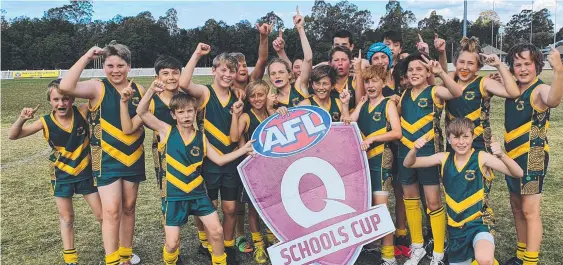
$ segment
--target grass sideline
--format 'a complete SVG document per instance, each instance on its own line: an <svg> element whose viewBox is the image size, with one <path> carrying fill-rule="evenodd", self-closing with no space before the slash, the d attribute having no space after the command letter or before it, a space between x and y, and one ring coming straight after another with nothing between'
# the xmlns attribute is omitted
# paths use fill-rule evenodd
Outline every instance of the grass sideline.
<svg viewBox="0 0 563 265"><path fill-rule="evenodd" d="M17 118L23 107L31 107L42 104L35 119L49 112L50 106L46 101L45 86L51 81L47 79L21 79L19 80L2 80L1 89L1 169L2 173L1 184L1 263L10 264L62 264L62 243L60 237L58 216L53 197L49 193L49 178L47 172L47 156L50 150L40 133L17 141L7 140L7 131L12 122ZM544 238L540 254L540 264L552 265L559 264L563 258L563 254L558 248L563 240L563 221L561 217L563 205L556 200L563 195L563 190L556 188L563 186L563 179L555 173L563 171L563 136L557 133L563 131L563 115L561 109L554 109L551 114L551 125L549 136L551 148L549 174L546 181L542 206L544 229ZM149 143L152 132L148 132L145 139L147 179L141 186L137 203L136 224L134 243L134 252L142 258L142 264L162 264L163 234L161 224L160 201L152 167L152 156ZM75 199L76 229L76 248L79 254L80 264L103 264L104 253L102 243L100 226L94 219L85 201L78 196ZM491 203L496 216L496 257L501 263L514 255L516 242L506 184L499 174L491 196ZM195 230L191 222L182 228L181 251L182 258L188 264L210 264L207 260L196 254L197 239ZM491 122L496 139L502 139L504 115L504 101L496 97L492 103ZM376 258L375 254L362 254L356 264L373 264ZM250 256L240 254L241 264L255 264ZM148 88L152 78L134 78L139 83ZM549 84L552 79L551 72L545 72L541 77ZM210 77L195 77L195 82L210 83ZM420 264L428 264L428 259Z"/></svg>

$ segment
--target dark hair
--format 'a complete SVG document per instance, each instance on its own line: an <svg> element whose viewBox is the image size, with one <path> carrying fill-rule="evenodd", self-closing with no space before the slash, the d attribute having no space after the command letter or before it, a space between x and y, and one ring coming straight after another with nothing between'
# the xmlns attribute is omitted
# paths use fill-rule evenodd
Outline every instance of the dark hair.
<svg viewBox="0 0 563 265"><path fill-rule="evenodd" d="M341 46L337 46L333 48L329 51L329 61L333 61L332 60L333 55L337 52L344 52L348 56L349 60L352 60L352 54L351 50L346 47Z"/></svg>
<svg viewBox="0 0 563 265"><path fill-rule="evenodd" d="M246 59L244 54L239 52L232 52L228 54L228 55L236 58L239 63L244 62L246 62Z"/></svg>
<svg viewBox="0 0 563 265"><path fill-rule="evenodd" d="M348 38L350 45L353 45L354 43L352 33L347 30L344 30L342 29L337 31L333 34L332 39L334 42L334 38Z"/></svg>
<svg viewBox="0 0 563 265"><path fill-rule="evenodd" d="M454 55L454 62L453 60L454 65L456 64L459 57L461 53L465 52L476 53L477 55L477 63L479 68L483 66L480 59L479 58L479 54L484 52L483 51L480 45L479 39L476 37L466 38L468 37L463 37L460 42L460 46Z"/></svg>
<svg viewBox="0 0 563 265"><path fill-rule="evenodd" d="M399 42L401 49L403 46L403 41L402 37L400 33L392 30L390 30L383 33L383 40L388 39L392 41L393 42Z"/></svg>
<svg viewBox="0 0 563 265"><path fill-rule="evenodd" d="M329 77L330 80L333 87L336 84L337 74L336 70L332 67L329 65L321 65L314 68L311 73L310 80L310 85L311 87L314 82L317 82L321 80L321 79L325 77Z"/></svg>
<svg viewBox="0 0 563 265"><path fill-rule="evenodd" d="M157 75L159 75L160 71L160 70L168 68L169 69L180 70L181 72L182 66L180 62L180 61L173 57L166 55L160 55L156 60L154 66L156 74Z"/></svg>
<svg viewBox="0 0 563 265"><path fill-rule="evenodd" d="M472 121L466 117L457 117L448 123L446 130L446 136L448 137L451 135L455 136L453 137L458 137L468 131L473 135L474 131L474 127L475 127Z"/></svg>
<svg viewBox="0 0 563 265"><path fill-rule="evenodd" d="M196 102L195 98L185 93L179 93L175 95L174 95L170 101L170 102L169 106L171 111L174 112L175 110L183 108L191 104L196 110Z"/></svg>
<svg viewBox="0 0 563 265"><path fill-rule="evenodd" d="M296 62L294 61L301 60L303 61L303 58L304 60L303 56L295 56L291 62L292 62L292 64Z"/></svg>
<svg viewBox="0 0 563 265"><path fill-rule="evenodd" d="M513 67L515 58L522 58L522 53L529 50L531 59L534 62L536 70L536 75L539 75L542 71L544 64L544 57L540 50L536 46L532 44L526 43L521 43L523 44L518 44L510 48L506 57L506 61L509 66L510 72L514 74L514 69Z"/></svg>
<svg viewBox="0 0 563 265"><path fill-rule="evenodd" d="M398 69L401 69L399 70L402 74L402 76L406 76L408 72L408 66L410 62L418 60L424 62L423 55L429 60L432 60L431 57L425 54L418 51L415 52L410 54L406 58L402 60L402 64L401 65L397 64L395 71Z"/></svg>

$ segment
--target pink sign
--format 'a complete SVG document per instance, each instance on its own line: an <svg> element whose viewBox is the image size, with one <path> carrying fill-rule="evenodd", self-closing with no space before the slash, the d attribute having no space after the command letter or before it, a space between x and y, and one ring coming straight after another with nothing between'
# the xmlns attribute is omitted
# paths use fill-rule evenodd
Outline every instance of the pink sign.
<svg viewBox="0 0 563 265"><path fill-rule="evenodd" d="M259 149L256 156L245 159L238 167L244 185L254 205L264 221L280 240L279 244L269 247L268 251L272 264L353 264L359 255L363 245L382 237L394 231L393 223L386 207L371 207L371 197L369 171L366 154L360 149L361 137L356 124L344 125L340 123L334 123L327 128L324 137L317 143L305 150L288 156L280 157L261 156ZM279 124L297 119L290 114L288 118L272 117L260 125L264 135L269 127L268 123L275 120L272 126L284 127ZM255 137L261 137L261 132L255 132ZM322 122L314 122L318 127ZM301 130L308 130L302 125Z"/></svg>

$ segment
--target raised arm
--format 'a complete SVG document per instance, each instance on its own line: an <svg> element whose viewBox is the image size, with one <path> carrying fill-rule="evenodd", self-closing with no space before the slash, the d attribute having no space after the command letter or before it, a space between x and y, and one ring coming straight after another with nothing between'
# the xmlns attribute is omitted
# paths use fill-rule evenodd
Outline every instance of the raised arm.
<svg viewBox="0 0 563 265"><path fill-rule="evenodd" d="M506 175L511 176L517 178L523 178L523 171L521 167L511 158L506 155L502 149L499 142L495 141L494 136L491 139L491 150L493 155L486 152L479 152L479 161L483 161L483 166L496 170Z"/></svg>
<svg viewBox="0 0 563 265"><path fill-rule="evenodd" d="M242 132L238 130L240 126L239 122L244 114L245 113L242 113L244 105L240 97L237 102L235 102L232 106L232 118L230 130L230 138L232 142L237 142L239 141L241 137L240 137Z"/></svg>
<svg viewBox="0 0 563 265"><path fill-rule="evenodd" d="M132 78L128 86L120 91L121 98L120 105L120 115L121 125L123 133L127 134L131 134L139 129L143 124L142 119L137 115L131 118L129 111L129 102L132 97L135 93L131 86L133 82ZM151 86L152 87L155 82L160 82L155 80ZM161 87L164 85L161 82Z"/></svg>
<svg viewBox="0 0 563 265"><path fill-rule="evenodd" d="M222 166L228 163L233 161L241 156L242 156L248 153L253 152L252 144L254 140L248 142L241 148L237 149L232 152L222 155L218 154L214 147L210 144L208 140L206 138L206 143L208 147L207 150L207 157L213 162L220 166Z"/></svg>
<svg viewBox="0 0 563 265"><path fill-rule="evenodd" d="M507 67L503 64L501 62L497 55L493 54L489 55L479 54L485 63L491 66L496 68L500 74L503 84L500 83L495 80L485 77L483 85L486 92L491 94L505 98L516 98L520 96L520 91L512 75Z"/></svg>
<svg viewBox="0 0 563 265"><path fill-rule="evenodd" d="M364 97L361 97L353 112L352 113L349 118L351 122L356 122L358 121L361 109L363 106L368 101L367 96L362 96Z"/></svg>
<svg viewBox="0 0 563 265"><path fill-rule="evenodd" d="M93 80L79 82L81 73L89 63L91 61L97 58L104 53L104 50L96 46L94 46L83 55L68 71L63 77L59 86L60 91L64 94L79 98L83 98L88 99L94 102L98 102L101 96L101 86L100 82Z"/></svg>
<svg viewBox="0 0 563 265"><path fill-rule="evenodd" d="M273 41L273 47L277 54L279 58L287 62L290 66L291 69L292 65L292 62L287 55L285 51L285 42L283 38L283 29L279 28L281 29L278 29L279 34L277 38Z"/></svg>
<svg viewBox="0 0 563 265"><path fill-rule="evenodd" d="M149 110L150 103L153 95L154 95L155 91L160 88L155 88L153 89L149 89L146 93L142 98L137 107L136 111L137 115L141 118L145 125L151 129L157 131L161 137L160 139L165 139L169 127L171 126L166 123L160 120L153 115Z"/></svg>
<svg viewBox="0 0 563 265"><path fill-rule="evenodd" d="M195 98L202 104L201 99L206 98L209 92L206 86L192 83L193 73L199 60L204 56L210 53L211 49L209 45L203 43L199 43L196 48L190 59L186 65L184 70L181 75L179 81L179 85L182 90L186 93Z"/></svg>
<svg viewBox="0 0 563 265"><path fill-rule="evenodd" d="M446 44L445 40L439 37L436 31L434 34L434 46L438 54L438 60L442 68L446 72L448 72L447 56L446 49Z"/></svg>
<svg viewBox="0 0 563 265"><path fill-rule="evenodd" d="M305 32L304 25L304 18L300 14L298 8L296 8L297 13L294 17L294 23L297 30L299 34L302 48L304 56L303 61L301 68L301 73L297 80L296 79L296 84L301 91L302 91L304 95L309 95L308 90L309 79L312 68L313 53Z"/></svg>
<svg viewBox="0 0 563 265"><path fill-rule="evenodd" d="M548 56L548 60L553 70L554 77L551 88L547 85L542 85L539 90L539 92L542 104L550 108L558 107L561 102L563 95L563 66L559 51L552 47L551 46L551 51Z"/></svg>
<svg viewBox="0 0 563 265"><path fill-rule="evenodd" d="M256 25L260 33L260 41L258 53L259 56L254 69L251 74L251 81L258 80L262 79L264 75L266 64L267 66L268 52L268 36L271 31L272 26L266 23L261 25L257 24Z"/></svg>
<svg viewBox="0 0 563 265"><path fill-rule="evenodd" d="M39 104L34 108L24 108L18 118L10 128L8 132L8 138L11 140L15 140L29 136L43 129L43 125L41 120L39 119L35 121L30 125L24 126L25 122L31 119L33 119L34 115L40 106Z"/></svg>
<svg viewBox="0 0 563 265"><path fill-rule="evenodd" d="M444 86L436 86L435 92L437 97L445 101L453 99L461 96L463 92L462 87L449 75L443 69L438 62L433 60L429 60L423 56L425 62L421 62L435 75L438 75L442 80Z"/></svg>
<svg viewBox="0 0 563 265"><path fill-rule="evenodd" d="M364 61L364 59L362 59L361 49L359 49L358 57L354 58L353 61L354 69L355 73L354 71L355 92L354 90L355 96L355 104L358 105L361 99L365 94L365 89L363 80L362 76L362 72L364 68L362 65Z"/></svg>
<svg viewBox="0 0 563 265"><path fill-rule="evenodd" d="M425 157L417 157L416 155L417 151L425 145L428 141L428 139L422 137L414 143L414 147L410 150L405 159L403 165L408 168L423 168L441 165L442 160L444 159L445 153L437 153L433 155Z"/></svg>

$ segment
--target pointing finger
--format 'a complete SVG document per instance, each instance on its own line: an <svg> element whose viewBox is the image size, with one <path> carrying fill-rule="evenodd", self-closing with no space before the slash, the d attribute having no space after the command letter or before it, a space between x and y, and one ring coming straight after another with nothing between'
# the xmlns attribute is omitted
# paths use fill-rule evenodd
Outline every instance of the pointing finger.
<svg viewBox="0 0 563 265"><path fill-rule="evenodd" d="M40 106L40 104L38 104L33 110L32 112L35 113L38 109Z"/></svg>
<svg viewBox="0 0 563 265"><path fill-rule="evenodd" d="M278 31L279 35L278 36L279 38L283 38L283 30L281 27Z"/></svg>
<svg viewBox="0 0 563 265"><path fill-rule="evenodd" d="M359 49L359 53L358 58L361 59L362 57L362 52L361 51L363 50Z"/></svg>
<svg viewBox="0 0 563 265"><path fill-rule="evenodd" d="M299 8L300 7L296 6L296 14L299 15L300 15Z"/></svg>
<svg viewBox="0 0 563 265"><path fill-rule="evenodd" d="M434 32L434 38L435 40L439 38L438 34L436 33L438 32Z"/></svg>
<svg viewBox="0 0 563 265"><path fill-rule="evenodd" d="M424 41L422 37L419 32L418 34L419 42L424 42Z"/></svg>
<svg viewBox="0 0 563 265"><path fill-rule="evenodd" d="M130 81L128 86L131 87L132 84L134 79L130 79L132 80Z"/></svg>

